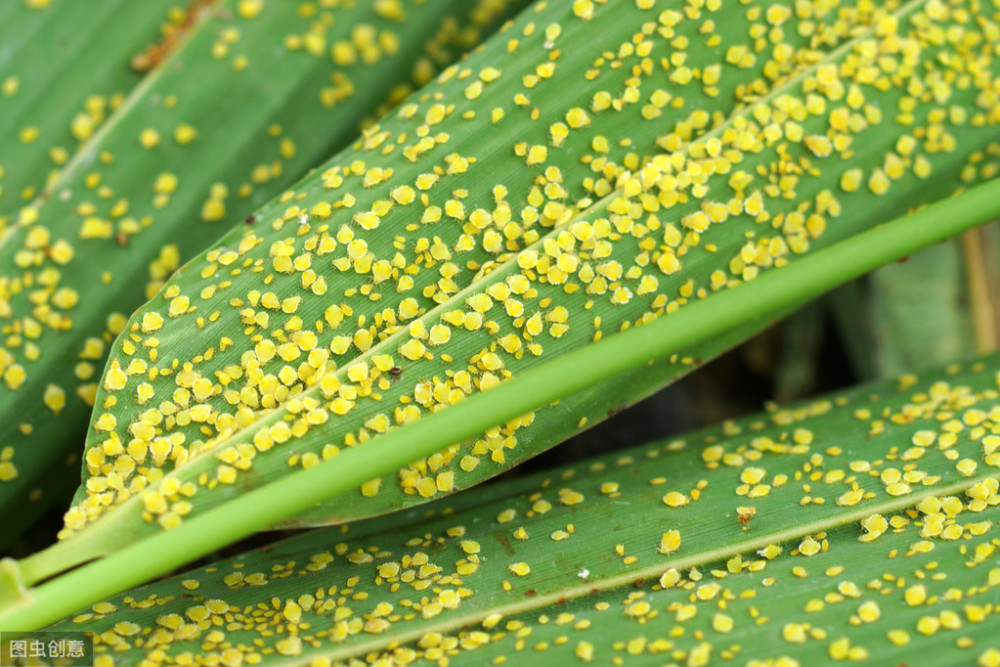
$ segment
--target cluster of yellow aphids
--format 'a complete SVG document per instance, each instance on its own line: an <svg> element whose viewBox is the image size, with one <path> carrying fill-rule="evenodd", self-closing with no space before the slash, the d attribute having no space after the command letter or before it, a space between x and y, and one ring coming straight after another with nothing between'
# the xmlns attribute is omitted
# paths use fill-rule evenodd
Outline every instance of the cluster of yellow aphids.
<svg viewBox="0 0 1000 667"><path fill-rule="evenodd" d="M8 55L0 66L0 452L0 508L27 502L41 511L49 501L43 480L53 469L79 469L82 439L113 339L124 330L131 312L156 293L181 264L219 238L228 228L353 138L361 125L385 111L498 26L524 3L517 0L462 0L288 3L253 0L127 2L100 0L93 9L72 2L16 1L0 22L0 38ZM123 467L118 474L127 480L133 474Z"/></svg>
<svg viewBox="0 0 1000 667"><path fill-rule="evenodd" d="M119 519L176 527L186 513L224 501L227 486L255 486L286 470L310 466L494 385L547 356L672 312L875 222L880 203L897 198L907 206L958 187L969 156L957 150L959 133L988 135L995 120L991 52L959 49L948 35L976 44L986 29L940 3L800 9L747 3L725 17L720 2L690 3L684 11L623 2L536 5L469 59L453 66L327 165L262 208L187 267L129 322L102 380L88 443L86 493L67 515L67 538L119 507L131 509ZM538 451L518 445L529 434L542 433L543 448L589 423L587 415L569 422L554 411L524 416L399 471L397 481L371 480L354 499L336 499L336 513L321 507L303 522L360 517L471 485ZM679 358L634 392L680 374L694 359ZM612 30L598 19L602 11L616 17ZM950 62L950 74L931 62Z"/></svg>

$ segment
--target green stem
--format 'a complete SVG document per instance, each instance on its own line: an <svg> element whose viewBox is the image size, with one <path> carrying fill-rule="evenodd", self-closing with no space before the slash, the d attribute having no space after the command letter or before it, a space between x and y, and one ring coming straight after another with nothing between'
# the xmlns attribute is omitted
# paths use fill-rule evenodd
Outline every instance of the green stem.
<svg viewBox="0 0 1000 667"><path fill-rule="evenodd" d="M455 407L438 412L380 437L376 444L349 449L322 465L295 472L185 521L178 528L154 536L60 576L27 592L30 602L0 611L0 626L7 629L30 630L48 625L87 605L144 582L314 506L328 498L358 488L365 480L389 474L408 464L494 426L661 357L666 356L786 306L801 303L877 267L1000 216L1000 179L995 179L960 195L937 203L764 274L756 280L686 305L677 313L628 330L529 369L488 392L473 395Z"/></svg>

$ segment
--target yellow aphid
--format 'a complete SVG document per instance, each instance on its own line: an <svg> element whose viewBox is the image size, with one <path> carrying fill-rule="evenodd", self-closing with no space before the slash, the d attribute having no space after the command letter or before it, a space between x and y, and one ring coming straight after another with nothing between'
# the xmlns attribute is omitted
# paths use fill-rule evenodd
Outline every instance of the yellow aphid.
<svg viewBox="0 0 1000 667"><path fill-rule="evenodd" d="M517 562L507 566L510 571L518 576L525 576L531 572L531 568L527 563L523 562Z"/></svg>
<svg viewBox="0 0 1000 667"><path fill-rule="evenodd" d="M188 144L196 138L197 134L197 130L189 124L181 124L174 129L174 139L180 144Z"/></svg>
<svg viewBox="0 0 1000 667"><path fill-rule="evenodd" d="M918 606L924 603L927 598L927 590L924 584L916 584L907 588L904 593L904 600L908 606Z"/></svg>
<svg viewBox="0 0 1000 667"><path fill-rule="evenodd" d="M379 216L371 211L355 214L354 220L361 227L366 230L372 230L379 226L380 220Z"/></svg>
<svg viewBox="0 0 1000 667"><path fill-rule="evenodd" d="M663 503L671 507L681 507L689 504L690 498L686 495L676 491L672 491L663 496Z"/></svg>
<svg viewBox="0 0 1000 667"><path fill-rule="evenodd" d="M836 501L839 506L853 506L860 502L864 496L864 492L859 489L852 489L841 494Z"/></svg>
<svg viewBox="0 0 1000 667"><path fill-rule="evenodd" d="M144 333L148 333L156 331L162 326L164 321L162 316L158 313L154 311L150 311L145 313L142 318L141 328Z"/></svg>
<svg viewBox="0 0 1000 667"><path fill-rule="evenodd" d="M528 165L536 165L545 162L548 156L548 151L546 147L542 145L534 145L529 148L527 152L526 161Z"/></svg>
<svg viewBox="0 0 1000 667"><path fill-rule="evenodd" d="M116 391L122 389L125 385L127 381L127 376L124 371L117 367L110 368L105 377L104 386L108 391Z"/></svg>
<svg viewBox="0 0 1000 667"><path fill-rule="evenodd" d="M411 360L416 360L422 357L426 349L424 345L420 340L412 339L399 347L398 352L404 357Z"/></svg>
<svg viewBox="0 0 1000 667"><path fill-rule="evenodd" d="M573 129L578 129L586 127L590 124L590 118L588 113L582 108L577 107L569 110L565 115L566 124Z"/></svg>
<svg viewBox="0 0 1000 667"><path fill-rule="evenodd" d="M859 538L862 541L869 542L875 539L885 532L889 526L888 522L881 514L874 514L862 520L861 524L866 533Z"/></svg>
<svg viewBox="0 0 1000 667"><path fill-rule="evenodd" d="M675 530L669 530L663 534L659 547L659 552L666 555L677 551L681 545L681 536L679 531Z"/></svg>
<svg viewBox="0 0 1000 667"><path fill-rule="evenodd" d="M43 397L43 402L50 411L57 415L62 411L66 403L66 393L64 389L54 384L49 384L46 388Z"/></svg>
<svg viewBox="0 0 1000 667"><path fill-rule="evenodd" d="M882 169L877 168L873 172L868 181L868 187L875 195L884 195L889 189L891 182Z"/></svg>
<svg viewBox="0 0 1000 667"><path fill-rule="evenodd" d="M144 148L151 149L159 145L161 140L159 133L154 128L145 128L140 133L139 139L140 143Z"/></svg>
<svg viewBox="0 0 1000 667"><path fill-rule="evenodd" d="M801 541L798 547L798 552L805 556L813 556L820 552L821 548L821 544L811 537L808 537Z"/></svg>
<svg viewBox="0 0 1000 667"><path fill-rule="evenodd" d="M242 19L253 19L261 12L264 7L264 0L240 0L237 5L237 12Z"/></svg>

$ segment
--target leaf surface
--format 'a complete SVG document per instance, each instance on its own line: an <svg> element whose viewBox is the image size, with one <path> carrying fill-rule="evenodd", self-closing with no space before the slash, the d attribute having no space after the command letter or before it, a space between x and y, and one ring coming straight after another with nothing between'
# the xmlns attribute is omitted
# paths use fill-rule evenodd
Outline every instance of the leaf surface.
<svg viewBox="0 0 1000 667"><path fill-rule="evenodd" d="M995 63L983 35L994 26L988 19L922 1L876 8L849 5L803 18L787 7L755 5L724 14L716 2L688 15L621 2L537 5L322 169L258 212L259 225L234 229L218 245L183 268L126 327L103 378L87 451L88 478L49 564L94 556L180 521L299 466L310 466L431 411L447 407L542 359L674 310L918 205L950 193L981 172L964 168L968 155L991 139L993 97L987 92ZM403 469L396 479L373 480L354 495L337 498L299 520L303 523L337 522L387 512L478 483L605 415L621 398L610 391L579 403L542 409ZM659 383L705 359L680 355ZM953 86L939 63L978 73ZM953 34L978 48L953 47L946 35Z"/></svg>
<svg viewBox="0 0 1000 667"><path fill-rule="evenodd" d="M837 393L656 443L505 483L486 485L423 507L346 526L314 531L113 597L54 627L97 631L105 664L132 664L158 650L176 658L189 653L205 659L241 659L273 665L309 664L313 658L345 665L349 659L430 660L448 656L455 664L551 660L562 664L619 659L641 665L653 658L690 664L783 659L789 664L848 659L872 665L894 660L947 664L993 656L1000 645L988 622L1000 571L994 565L1000 455L996 416L1000 414L994 356L962 366Z"/></svg>

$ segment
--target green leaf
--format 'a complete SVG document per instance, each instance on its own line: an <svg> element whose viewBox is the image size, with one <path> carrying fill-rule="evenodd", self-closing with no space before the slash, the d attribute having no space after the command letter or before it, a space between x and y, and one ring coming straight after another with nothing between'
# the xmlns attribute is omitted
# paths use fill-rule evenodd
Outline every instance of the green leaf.
<svg viewBox="0 0 1000 667"><path fill-rule="evenodd" d="M87 449L88 475L51 563L100 555L196 514L450 404L596 338L652 319L848 236L991 173L987 158L966 169L966 158L993 138L992 50L958 53L945 28L983 45L992 23L927 2L798 16L792 11L755 5L724 15L714 2L698 13L652 12L621 0L604 6L587 3L537 5L334 160L255 215L260 224L233 229L218 245L183 268L128 324L103 378ZM335 522L382 513L478 483L605 415L620 399L605 393L576 413L558 406L527 415L321 506L299 522ZM969 58L976 73L948 83ZM692 368L699 358L678 355L678 369Z"/></svg>
<svg viewBox="0 0 1000 667"><path fill-rule="evenodd" d="M6 227L11 215L21 206L44 194L45 185L53 180L79 146L94 134L139 82L141 77L129 64L131 59L159 40L161 24L174 29L178 24L167 17L179 13L176 0L74 2L70 0L40 1L13 0L0 6L0 230Z"/></svg>
<svg viewBox="0 0 1000 667"><path fill-rule="evenodd" d="M0 380L0 506L13 508L39 499L48 471L62 459L80 467L79 444L110 344L134 309L155 293L181 262L220 237L232 222L240 220L353 136L358 125L407 93L494 28L518 5L517 1L329 3L320 8L296 3L232 0L199 12L184 41L124 102L60 174L47 199L20 210L18 226L9 228L0 239ZM87 48L101 56L104 44L89 39Z"/></svg>
<svg viewBox="0 0 1000 667"><path fill-rule="evenodd" d="M920 377L913 375L777 409L712 428L499 485L493 483L406 513L311 532L128 592L82 611L54 628L96 631L105 665L137 663L157 649L169 656L241 657L270 665L367 659L486 661L501 656L519 662L558 661L660 656L692 665L729 655L744 662L785 657L798 662L847 658L881 665L890 659L949 665L999 648L988 620L1000 572L994 565L1000 456L999 413L995 356Z"/></svg>
<svg viewBox="0 0 1000 667"><path fill-rule="evenodd" d="M945 361L969 356L975 352L974 328L969 308L967 286L960 242L956 240L914 254L905 262L887 266L873 273L870 279L870 301L869 306L872 352L882 377L891 377L906 369L921 370L939 365Z"/></svg>

